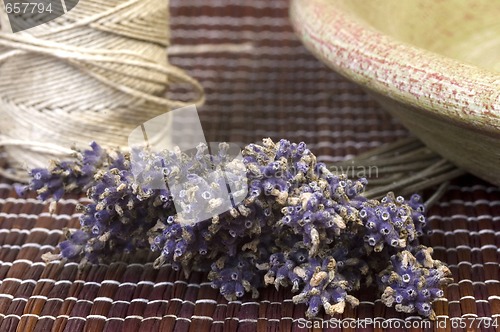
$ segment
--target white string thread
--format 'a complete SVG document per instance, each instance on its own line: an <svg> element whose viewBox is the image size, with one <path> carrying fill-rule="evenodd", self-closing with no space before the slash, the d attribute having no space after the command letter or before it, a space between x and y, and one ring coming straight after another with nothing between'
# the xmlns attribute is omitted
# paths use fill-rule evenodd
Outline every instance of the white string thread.
<svg viewBox="0 0 500 332"><path fill-rule="evenodd" d="M64 156L71 152L70 147L87 147L89 142L94 140L107 147L126 147L128 134L144 122L171 109L194 104L199 105L205 100L202 86L182 70L168 63L167 50L169 43L168 0L80 0L77 6L67 13L52 21L19 33L0 32L0 145L4 146L11 162L23 168L45 166L48 159ZM182 101L169 99L163 96L171 83L190 87L196 93L192 100ZM4 31L8 23L4 12L0 17L0 23Z"/></svg>

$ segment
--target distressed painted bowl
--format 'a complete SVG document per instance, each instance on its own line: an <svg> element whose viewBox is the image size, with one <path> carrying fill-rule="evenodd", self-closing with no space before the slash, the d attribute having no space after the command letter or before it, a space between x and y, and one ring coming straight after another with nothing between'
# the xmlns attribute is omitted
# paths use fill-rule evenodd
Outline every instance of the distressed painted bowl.
<svg viewBox="0 0 500 332"><path fill-rule="evenodd" d="M397 118L429 147L462 168L496 185L500 185L500 0L292 0L290 11L292 23L299 37L312 53L331 68L369 91L380 104Z"/></svg>

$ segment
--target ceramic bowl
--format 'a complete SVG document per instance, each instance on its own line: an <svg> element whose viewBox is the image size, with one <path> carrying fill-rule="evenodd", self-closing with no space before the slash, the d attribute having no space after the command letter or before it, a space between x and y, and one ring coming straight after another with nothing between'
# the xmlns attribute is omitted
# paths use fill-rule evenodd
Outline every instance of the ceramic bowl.
<svg viewBox="0 0 500 332"><path fill-rule="evenodd" d="M358 0L292 0L290 11L292 23L299 37L310 51L323 62L342 75L365 88L380 104L397 118L429 147L462 168L496 185L500 185L500 0L381 0L374 1Z"/></svg>

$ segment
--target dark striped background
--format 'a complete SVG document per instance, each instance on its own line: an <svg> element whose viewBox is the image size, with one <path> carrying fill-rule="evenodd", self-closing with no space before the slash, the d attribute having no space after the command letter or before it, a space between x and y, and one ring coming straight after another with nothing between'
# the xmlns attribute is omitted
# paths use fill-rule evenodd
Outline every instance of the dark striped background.
<svg viewBox="0 0 500 332"><path fill-rule="evenodd" d="M252 50L238 53L213 52L204 54L171 56L170 62L184 68L206 86L207 102L199 111L208 141L229 141L246 145L266 137L305 141L323 161L332 162L408 135L407 131L385 113L360 89L333 73L309 54L294 36L287 19L287 0L171 0L172 28L172 44L177 45L232 43L252 43ZM305 305L292 305L290 292L271 288L263 289L258 299L244 298L240 301L228 302L210 287L205 274L195 273L186 279L166 266L158 271L152 268L152 256L123 257L123 261L106 266L93 266L79 272L76 264L42 263L40 255L53 250L62 237L62 227L78 227L78 217L75 210L79 197L68 197L60 202L56 215L49 215L47 206L32 198L24 199L17 198L10 183L2 179L0 188L0 331L230 331L299 331L305 310ZM434 307L440 319L490 317L500 322L499 248L500 244L500 190L471 176L465 176L455 182L429 215L435 233L425 238L426 244L434 246L436 257L447 262L453 272L454 282L446 291L447 300L437 302ZM348 308L339 319L380 318L401 322L419 318L398 313L390 308L386 308L369 293L361 293L361 305L355 309ZM188 98L189 92L175 87L171 93ZM451 322L447 321L447 330L451 332Z"/></svg>

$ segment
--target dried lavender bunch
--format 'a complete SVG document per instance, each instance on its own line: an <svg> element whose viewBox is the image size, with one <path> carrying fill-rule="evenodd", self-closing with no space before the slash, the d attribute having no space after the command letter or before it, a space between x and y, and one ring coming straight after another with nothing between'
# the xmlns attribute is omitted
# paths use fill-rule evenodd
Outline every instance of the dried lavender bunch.
<svg viewBox="0 0 500 332"><path fill-rule="evenodd" d="M67 190L75 187L74 183L81 183L92 203L82 208L81 229L68 234L67 239L59 245L61 252L57 257L79 261L101 262L110 259L114 254L146 247L160 254L153 266L169 265L188 273L194 268L210 271L208 277L228 300L234 300L249 292L258 297L258 287L273 284L276 288L291 286L296 295L293 302L308 304L307 316L314 317L323 307L328 314L342 313L347 303L355 305L359 302L352 293L377 281L385 304L397 303L396 310L419 313L433 318L432 302L443 293L436 290L448 281L449 271L441 262L432 260L430 250L420 245L418 240L426 223L423 203L418 195L413 195L409 201L389 193L379 201L367 199L362 195L368 182L364 179L354 180L332 174L324 164L320 163L304 143L295 144L283 139L277 143L265 138L262 145L250 144L242 152L245 171L241 176L241 164L231 162L227 152L228 145L222 142L217 153L211 153L203 143L192 153L173 151L154 152L146 150L132 151L133 166L130 154L107 154L94 143L92 150L82 153L75 163L62 163L43 172L44 176L34 178L28 188L52 194L57 200ZM216 212L221 203L218 192L226 187L238 192L243 183L248 184L248 193L241 202L221 213ZM179 199L184 210L190 211L189 215L177 213L172 195L165 183L181 183ZM402 296L411 287L416 287L417 296ZM201 216L210 216L194 224L190 220ZM80 165L89 165L84 172L79 170ZM142 170L140 174L132 171L132 166Z"/></svg>

